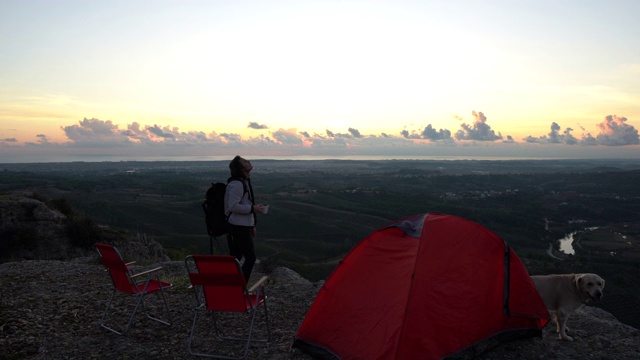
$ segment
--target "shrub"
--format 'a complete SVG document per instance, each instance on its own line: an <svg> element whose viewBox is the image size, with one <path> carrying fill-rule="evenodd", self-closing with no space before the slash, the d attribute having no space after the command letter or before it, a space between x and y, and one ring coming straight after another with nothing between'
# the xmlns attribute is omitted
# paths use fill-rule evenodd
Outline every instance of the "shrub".
<svg viewBox="0 0 640 360"><path fill-rule="evenodd" d="M64 198L59 198L61 199L55 199L51 201L50 202L51 206L63 214L68 218L73 218L75 214L73 209L71 205L68 200Z"/></svg>
<svg viewBox="0 0 640 360"><path fill-rule="evenodd" d="M67 219L66 226L66 232L72 245L78 247L88 249L94 246L95 243L101 240L101 233L97 224L89 217L85 215L86 216L79 216Z"/></svg>

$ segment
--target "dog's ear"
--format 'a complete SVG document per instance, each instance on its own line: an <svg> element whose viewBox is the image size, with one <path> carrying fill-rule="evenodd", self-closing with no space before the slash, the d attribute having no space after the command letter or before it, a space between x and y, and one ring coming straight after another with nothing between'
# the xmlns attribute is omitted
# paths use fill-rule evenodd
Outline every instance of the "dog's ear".
<svg viewBox="0 0 640 360"><path fill-rule="evenodd" d="M601 282L601 288L604 289L605 285L605 280L602 278L598 276L597 275L597 280Z"/></svg>
<svg viewBox="0 0 640 360"><path fill-rule="evenodd" d="M581 283L583 280L583 275L581 274L573 274L573 278L572 281L576 288L576 289L580 290Z"/></svg>

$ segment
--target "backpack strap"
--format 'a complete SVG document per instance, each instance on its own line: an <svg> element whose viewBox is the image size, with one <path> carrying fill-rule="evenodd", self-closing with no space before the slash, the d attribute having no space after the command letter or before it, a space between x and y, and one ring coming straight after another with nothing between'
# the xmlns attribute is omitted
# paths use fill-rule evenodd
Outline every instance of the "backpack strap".
<svg viewBox="0 0 640 360"><path fill-rule="evenodd" d="M230 182L234 181L238 181L242 183L243 185L243 194L249 192L250 194L250 199L252 202L253 204L253 192L248 191L247 187L247 183L244 178L238 177L230 177L227 181L227 186Z"/></svg>
<svg viewBox="0 0 640 360"><path fill-rule="evenodd" d="M230 182L235 181L240 181L243 185L243 196L245 192L246 193L249 193L249 198L253 206L255 203L254 199L255 199L250 179L246 179L239 177L230 177L227 181L227 186ZM255 214L252 209L251 213L252 212L254 220L254 225L257 225L257 221L258 221L256 214Z"/></svg>

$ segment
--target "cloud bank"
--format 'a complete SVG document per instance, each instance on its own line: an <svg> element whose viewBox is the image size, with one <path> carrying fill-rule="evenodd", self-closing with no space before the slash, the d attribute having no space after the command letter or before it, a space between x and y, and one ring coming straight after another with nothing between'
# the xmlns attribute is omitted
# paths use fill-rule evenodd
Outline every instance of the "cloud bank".
<svg viewBox="0 0 640 360"><path fill-rule="evenodd" d="M572 134L573 128L565 128L561 133L561 126L554 121L551 125L551 131L546 135L539 137L529 136L523 139L526 143L576 145L595 146L599 145L604 146L615 146L636 145L640 143L638 132L633 126L626 123L628 119L624 117L619 117L616 115L607 115L601 123L595 125L600 131L595 137L588 133L584 133L581 138L577 138Z"/></svg>
<svg viewBox="0 0 640 360"><path fill-rule="evenodd" d="M203 155L238 153L264 155L377 155L418 155L435 156L475 154L480 150L487 154L499 155L496 149L499 145L502 153L507 155L516 150L539 148L543 154L542 145L565 145L569 148L617 148L640 144L638 130L628 123L628 118L609 115L596 125L597 133L593 135L585 131L579 136L574 135L574 129L569 127L563 129L559 123L552 122L548 133L538 137L530 135L518 142L511 136L492 129L484 113L472 111L473 122L467 123L461 117L455 116L461 123L455 133L448 129L437 129L430 124L418 129L409 129L405 126L396 133L365 134L350 126L345 133L327 129L322 133L313 133L297 129L273 129L267 124L249 122L246 127L251 129L251 136L243 136L237 133L224 133L197 131L182 131L176 126L146 125L134 122L121 128L110 120L90 119L85 118L74 124L59 127L68 141L60 143L52 142L46 134L38 134L33 142L25 141L23 146L16 137L0 139L0 148L14 150L24 147L82 152L113 154Z"/></svg>

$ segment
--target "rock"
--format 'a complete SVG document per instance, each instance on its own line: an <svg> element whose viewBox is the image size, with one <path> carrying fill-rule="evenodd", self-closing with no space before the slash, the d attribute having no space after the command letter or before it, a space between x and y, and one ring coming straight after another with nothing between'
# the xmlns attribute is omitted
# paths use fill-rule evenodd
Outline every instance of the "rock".
<svg viewBox="0 0 640 360"><path fill-rule="evenodd" d="M73 245L67 234L68 221L66 216L43 201L33 198L34 194L22 192L16 192L0 196L0 262L26 260L69 260L79 258L87 258L94 259L96 252L90 241L85 248ZM151 237L141 234L132 235L106 226L95 225L97 230L96 238L92 240L115 245L130 257L142 262L153 262L169 260L162 246Z"/></svg>

